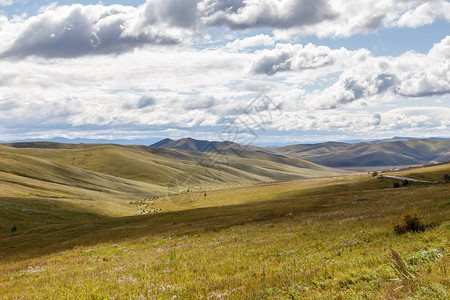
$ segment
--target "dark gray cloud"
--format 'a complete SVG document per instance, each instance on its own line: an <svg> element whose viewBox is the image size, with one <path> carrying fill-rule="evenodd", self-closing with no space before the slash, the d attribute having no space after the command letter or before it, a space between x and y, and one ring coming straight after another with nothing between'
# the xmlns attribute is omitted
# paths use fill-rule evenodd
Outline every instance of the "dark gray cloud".
<svg viewBox="0 0 450 300"><path fill-rule="evenodd" d="M126 102L123 106L123 109L129 110L138 109L142 109L153 106L155 105L156 101L152 96L147 95L143 95L136 101L131 102L131 101Z"/></svg>
<svg viewBox="0 0 450 300"><path fill-rule="evenodd" d="M286 52L280 52L280 53L264 55L256 60L253 64L251 69L253 73L258 74L262 74L273 75L279 72L291 70L291 60L290 62L291 55Z"/></svg>
<svg viewBox="0 0 450 300"><path fill-rule="evenodd" d="M156 102L154 98L150 96L142 96L139 100L137 104L137 108L140 109L147 108L145 107L153 106Z"/></svg>
<svg viewBox="0 0 450 300"><path fill-rule="evenodd" d="M392 74L378 74L369 79L351 78L352 77L342 79L344 90L350 92L354 96L349 98L343 96L338 102L342 103L349 102L384 92L393 86L397 80L396 76Z"/></svg>
<svg viewBox="0 0 450 300"><path fill-rule="evenodd" d="M223 10L224 6L217 6L223 9L212 13L205 19L208 26L226 26L233 29L263 28L268 27L282 29L297 27L319 23L326 20L331 20L337 17L337 13L332 10L326 0L284 0L280 1L264 0L258 1L233 1L234 5L231 9Z"/></svg>

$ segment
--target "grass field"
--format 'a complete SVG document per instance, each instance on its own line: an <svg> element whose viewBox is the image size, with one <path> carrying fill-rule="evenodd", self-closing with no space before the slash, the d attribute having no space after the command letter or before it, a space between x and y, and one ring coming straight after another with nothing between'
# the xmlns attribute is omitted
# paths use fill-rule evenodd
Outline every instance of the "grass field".
<svg viewBox="0 0 450 300"><path fill-rule="evenodd" d="M88 211L74 203L59 202L54 199L40 200L2 198L0 248L0 297L4 299L240 299L406 299L445 299L449 297L450 279L449 273L450 191L448 184L411 184L406 187L392 188L393 179L360 175L312 179L193 191L179 195L154 199L153 206L165 208L162 213L116 218L101 215L99 210ZM426 222L441 219L441 225L421 233L395 234L391 222L397 219L408 209L416 209ZM428 168L403 171L433 178L450 171L449 164ZM397 252L405 264L403 270L392 257L391 249ZM13 222L22 222L15 233L9 232Z"/></svg>
<svg viewBox="0 0 450 300"><path fill-rule="evenodd" d="M117 217L138 214L140 209L128 203L167 194L178 193L187 187L194 187L198 190L224 188L234 186L251 185L256 183L338 175L345 172L324 167L298 159L284 158L256 152L246 152L239 155L231 153L219 157L212 154L198 153L167 149L159 149L143 146L135 146L80 144L69 144L37 142L30 143L0 144L0 197L15 198L32 198L41 203L52 199L79 206L90 213Z"/></svg>
<svg viewBox="0 0 450 300"><path fill-rule="evenodd" d="M433 181L441 183L445 183L444 176L446 174L450 174L448 163L446 164L442 164L431 166L419 168L413 168L396 172L389 172L391 176L391 174L395 176L402 176L415 179L427 181Z"/></svg>

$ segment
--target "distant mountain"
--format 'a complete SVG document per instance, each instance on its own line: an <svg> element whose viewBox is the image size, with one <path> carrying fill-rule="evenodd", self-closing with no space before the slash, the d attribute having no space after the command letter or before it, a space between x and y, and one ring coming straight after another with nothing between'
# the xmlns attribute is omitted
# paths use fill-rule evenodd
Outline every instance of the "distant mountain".
<svg viewBox="0 0 450 300"><path fill-rule="evenodd" d="M80 138L76 138L70 139L62 137L54 137L56 138L46 139L47 140L41 139L29 139L9 141L0 141L0 143L23 143L46 142L63 143L78 144L82 143L87 144L110 144L133 145L147 145L153 143L161 139L156 138L138 139L96 139Z"/></svg>
<svg viewBox="0 0 450 300"><path fill-rule="evenodd" d="M241 145L233 142L227 141L216 141L198 140L191 138L185 138L177 140L166 138L150 146L155 148L174 149L197 152L209 152L219 150L235 150L236 152L245 151L257 151L267 153L273 153L269 148L261 147L250 145Z"/></svg>
<svg viewBox="0 0 450 300"><path fill-rule="evenodd" d="M151 146L153 147L171 149L177 149L196 152L207 152L214 149L234 151L237 152L244 150L262 153L273 156L287 157L301 159L321 165L335 168L356 167L394 166L417 165L444 162L450 160L450 139L433 138L427 139L413 139L405 137L395 137L390 139L367 142L354 143L332 142L313 144L303 144L272 148L252 146L245 146L230 142L219 142L201 141L190 138L178 140L165 139Z"/></svg>
<svg viewBox="0 0 450 300"><path fill-rule="evenodd" d="M381 141L376 143L371 143L365 142L353 144L339 143L332 142L310 145L294 145L277 148L277 152L286 156L299 158L326 166L339 168L346 167L387 166L421 165L423 164L443 162L450 160L450 139L441 140L423 139L410 139L406 140Z"/></svg>
<svg viewBox="0 0 450 300"><path fill-rule="evenodd" d="M383 139L371 141L369 142L376 143L392 141L404 141L416 139L416 140L419 139L425 140L423 139L436 140L446 140L447 138L438 137L420 138L405 137L401 137L395 136L397 137ZM365 141L360 141L363 142Z"/></svg>

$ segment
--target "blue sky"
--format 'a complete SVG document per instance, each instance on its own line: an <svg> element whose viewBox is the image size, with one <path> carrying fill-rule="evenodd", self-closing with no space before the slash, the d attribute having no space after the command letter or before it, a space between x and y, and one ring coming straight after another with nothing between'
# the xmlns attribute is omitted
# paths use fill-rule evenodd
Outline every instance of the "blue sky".
<svg viewBox="0 0 450 300"><path fill-rule="evenodd" d="M226 139L245 139L246 135L254 135L253 143L268 145L337 140L358 140L400 136L426 137L431 136L449 137L450 93L450 2L443 0L374 1L364 0L276 0L193 0L103 1L53 1L0 0L0 140L49 139L56 137L72 138L149 140L167 137L173 138L192 137L200 139L218 140L225 139L224 130L238 121L244 129ZM249 112L245 109L251 102L267 108ZM261 92L267 102L252 102Z"/></svg>

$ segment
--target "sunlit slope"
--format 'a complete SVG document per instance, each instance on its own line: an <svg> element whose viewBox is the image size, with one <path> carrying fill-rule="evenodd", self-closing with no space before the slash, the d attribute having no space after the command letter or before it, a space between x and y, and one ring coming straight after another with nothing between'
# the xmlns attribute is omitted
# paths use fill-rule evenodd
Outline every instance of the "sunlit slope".
<svg viewBox="0 0 450 300"><path fill-rule="evenodd" d="M74 201L90 210L100 211L104 214L122 215L132 213L136 210L126 204L131 200L140 199L158 194L164 193L165 189L158 185L126 179L62 164L43 159L12 152L8 148L0 147L0 196L7 197L53 198L68 202Z"/></svg>
<svg viewBox="0 0 450 300"><path fill-rule="evenodd" d="M394 179L364 175L281 182L210 191L206 198L191 206L179 211L121 218L107 218L87 213L69 205L61 206L59 201L0 198L0 219L2 223L0 237L0 298L10 299L111 298L144 298L167 299L183 299L216 298L219 293L233 299L286 299L286 291L296 299L370 298L377 299L448 299L448 275L449 195L448 185L444 183L432 184L412 183L405 187L393 188ZM425 223L441 220L441 225L422 232L398 236L392 229L392 221L397 219L408 209L416 209ZM397 252L414 276L413 281L398 274L395 261L391 259L391 248ZM431 176L439 176L430 168L413 170L417 174L426 173ZM439 172L449 172L449 164L433 169ZM9 230L15 224L18 228L14 233ZM216 207L206 207L209 200Z"/></svg>
<svg viewBox="0 0 450 300"><path fill-rule="evenodd" d="M98 145L93 147L61 149L59 144L52 148L19 148L5 147L7 152L41 158L69 166L93 171L132 180L150 183L165 187L175 178L181 179L187 183L195 185L234 184L242 183L263 182L315 177L334 175L339 173L335 170L302 160L255 152L246 151L236 154L233 150L217 153L207 153L193 152L169 149L159 149L143 146Z"/></svg>

